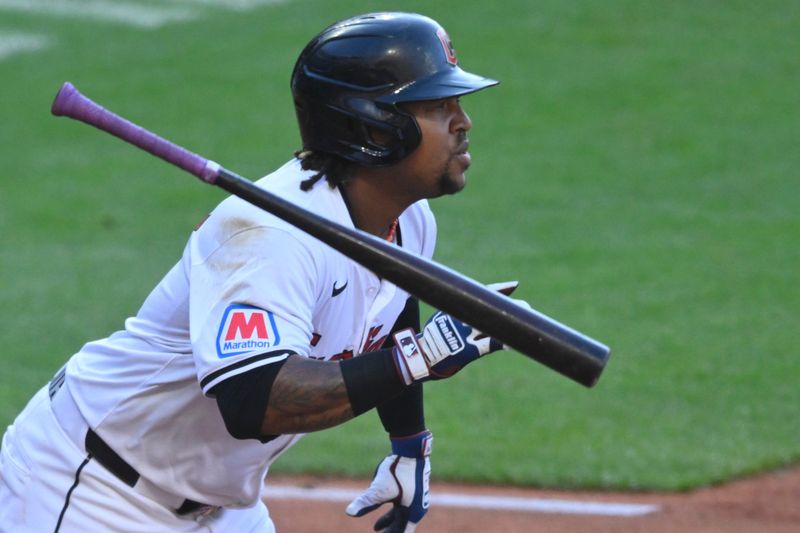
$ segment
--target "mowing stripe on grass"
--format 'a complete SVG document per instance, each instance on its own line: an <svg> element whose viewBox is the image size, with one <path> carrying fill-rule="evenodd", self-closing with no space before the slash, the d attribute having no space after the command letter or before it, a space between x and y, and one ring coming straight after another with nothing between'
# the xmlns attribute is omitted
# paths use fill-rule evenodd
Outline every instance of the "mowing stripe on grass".
<svg viewBox="0 0 800 533"><path fill-rule="evenodd" d="M88 1L72 0L0 0L0 9L18 11L52 16L99 20L147 29L158 28L169 23L190 20L197 17L197 10L178 6L145 6L137 3L106 0L92 0Z"/></svg>
<svg viewBox="0 0 800 533"><path fill-rule="evenodd" d="M26 33L9 32L0 31L0 61L6 58L19 53L36 51L51 45L52 41L47 37L42 35Z"/></svg>
<svg viewBox="0 0 800 533"><path fill-rule="evenodd" d="M247 11L261 6L282 4L289 0L170 0L173 5L147 6L135 3L109 0L0 0L0 11L14 11L54 17L68 17L120 24L146 29L156 29L171 23L190 21L204 16L209 8L216 8L235 11ZM9 33L0 31L0 60L22 52L33 52L52 45L52 40L46 36L22 33Z"/></svg>
<svg viewBox="0 0 800 533"><path fill-rule="evenodd" d="M431 494L431 504L436 506L522 512L612 516L627 517L639 516L659 511L661 507L651 504L639 504L552 499L448 493ZM273 499L336 502L348 502L360 495L361 491L332 487L310 488L286 485L272 485L268 482L265 491L266 501Z"/></svg>
<svg viewBox="0 0 800 533"><path fill-rule="evenodd" d="M275 5L284 3L289 0L172 0L173 2L183 4L191 4L195 5L200 4L238 11L245 11L253 9L257 7L268 5Z"/></svg>

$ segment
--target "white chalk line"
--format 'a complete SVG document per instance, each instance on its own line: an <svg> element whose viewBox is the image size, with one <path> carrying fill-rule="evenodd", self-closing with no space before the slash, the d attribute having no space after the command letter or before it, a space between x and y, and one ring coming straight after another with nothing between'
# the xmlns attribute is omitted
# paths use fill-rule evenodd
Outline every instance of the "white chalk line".
<svg viewBox="0 0 800 533"><path fill-rule="evenodd" d="M640 516L660 511L659 505L553 499L447 493L432 493L430 497L432 506L523 512L629 517ZM270 485L268 479L265 491L265 500L294 500L336 502L349 502L361 494L361 491L334 487L303 487L284 485Z"/></svg>
<svg viewBox="0 0 800 533"><path fill-rule="evenodd" d="M19 53L30 52L36 51L47 47L52 44L51 40L46 36L37 34L14 32L6 32L0 31L0 60Z"/></svg>

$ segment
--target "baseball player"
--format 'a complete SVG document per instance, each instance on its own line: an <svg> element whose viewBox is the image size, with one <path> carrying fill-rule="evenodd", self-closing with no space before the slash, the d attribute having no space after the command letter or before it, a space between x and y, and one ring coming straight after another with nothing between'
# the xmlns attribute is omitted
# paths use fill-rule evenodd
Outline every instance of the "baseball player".
<svg viewBox="0 0 800 533"><path fill-rule="evenodd" d="M470 362L502 347L453 317L437 312L420 331L419 303L407 293L287 223L233 196L223 201L192 234L180 258L119 332L84 345L30 401L3 436L0 470L0 530L12 532L163 531L274 532L262 491L269 466L305 433L335 426L376 407L390 439L390 453L381 461L370 487L347 507L346 513L358 517L388 502L391 508L376 524L376 530L412 532L427 511L432 437L424 422L422 382L448 377ZM498 83L461 70L447 34L437 22L417 14L381 13L355 17L332 25L312 40L300 54L290 81L304 148L292 159L257 185L343 225L358 228L425 257L432 257L436 236L435 220L425 200L462 190L470 158L467 134L472 125L458 98Z"/></svg>

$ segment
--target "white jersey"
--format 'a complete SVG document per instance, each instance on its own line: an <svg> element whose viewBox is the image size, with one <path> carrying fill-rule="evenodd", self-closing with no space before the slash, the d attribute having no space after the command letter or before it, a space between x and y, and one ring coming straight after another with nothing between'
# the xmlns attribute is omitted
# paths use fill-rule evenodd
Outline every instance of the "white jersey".
<svg viewBox="0 0 800 533"><path fill-rule="evenodd" d="M88 343L68 361L66 383L89 426L145 478L168 492L209 504L230 507L250 506L258 501L269 465L277 456L299 439L301 435L284 435L263 444L256 440L236 440L228 433L214 399L206 395L217 384L237 374L285 359L291 352L317 359L345 358L380 347L404 307L408 294L298 229L234 196L223 201L191 236L182 257L148 297L136 316L125 321L125 329L101 340ZM294 159L257 184L297 205L350 228L354 227L340 192L321 180L308 192L300 191L299 182L310 176ZM403 249L430 258L433 254L436 233L435 220L425 200L408 207L399 220Z"/></svg>

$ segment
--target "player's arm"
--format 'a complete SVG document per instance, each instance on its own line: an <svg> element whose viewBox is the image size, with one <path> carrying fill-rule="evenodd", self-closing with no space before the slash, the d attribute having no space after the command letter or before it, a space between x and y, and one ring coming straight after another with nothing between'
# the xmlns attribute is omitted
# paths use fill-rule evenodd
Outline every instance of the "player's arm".
<svg viewBox="0 0 800 533"><path fill-rule="evenodd" d="M451 316L439 312L430 317L420 335L412 334L419 322L418 302L409 300L393 336L395 343L401 336L415 347L409 352L393 346L336 363L315 361L295 356L289 358L275 380L263 421L262 430L266 432L302 432L324 429L344 422L375 407L379 407L379 414L388 432L402 438L425 431L421 382L430 379L442 379L453 375L467 364L486 354L503 348L501 344ZM491 285L495 289L508 295L517 287L516 281ZM446 340L455 336L462 341L454 346ZM519 305L527 306L527 302L516 300Z"/></svg>
<svg viewBox="0 0 800 533"><path fill-rule="evenodd" d="M327 362L317 361L294 355L288 359L278 374L270 392L262 423L262 431L276 433L296 433L322 430L345 422L360 414L354 408L343 373L340 362ZM376 390L371 399L372 405L358 411L362 412L395 395L400 394L405 386L396 373L388 353L384 354L374 353L372 359L378 359L377 365L355 365L373 367L371 371L358 368L364 379L371 373L376 381L382 382L383 394L378 394Z"/></svg>
<svg viewBox="0 0 800 533"><path fill-rule="evenodd" d="M292 433L319 430L340 424L367 410L377 406L379 415L387 432L394 437L404 437L424 430L424 419L421 383L405 384L398 373L391 355L394 345L391 334L383 350L358 356L341 367L339 363L322 363L295 356L288 359L273 383L262 426L264 432ZM391 333L409 328L419 331L419 302L414 298L409 298ZM371 378L375 381L364 391L364 383ZM348 382L353 391L348 393Z"/></svg>
<svg viewBox="0 0 800 533"><path fill-rule="evenodd" d="M329 362L313 360L294 354L282 361L262 366L229 378L215 386L212 392L230 434L239 439L255 438L265 441L279 434L302 433L325 429L342 423L402 393L407 386L396 368L392 351L385 349L345 361Z"/></svg>

